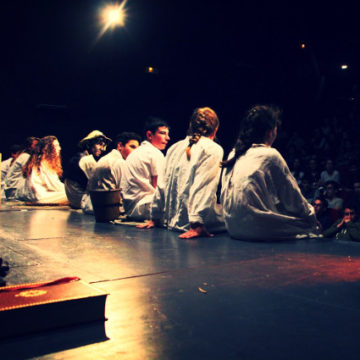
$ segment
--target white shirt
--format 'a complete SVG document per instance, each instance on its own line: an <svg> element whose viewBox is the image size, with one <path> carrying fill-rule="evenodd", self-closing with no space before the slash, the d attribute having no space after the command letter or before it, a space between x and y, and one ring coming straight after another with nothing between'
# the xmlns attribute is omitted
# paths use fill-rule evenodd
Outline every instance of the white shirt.
<svg viewBox="0 0 360 360"><path fill-rule="evenodd" d="M330 174L326 171L328 170L321 171L320 178L323 183L325 183L329 181L334 181L339 184L340 184L340 175L338 171L336 170L333 171L332 174Z"/></svg>
<svg viewBox="0 0 360 360"><path fill-rule="evenodd" d="M79 166L80 168L84 173L88 179L91 177L93 170L96 165L97 162L96 161L92 154L88 155L86 155L80 158L79 162Z"/></svg>
<svg viewBox="0 0 360 360"><path fill-rule="evenodd" d="M14 159L11 157L1 162L1 180L0 178L1 184L1 198L3 199L7 198L5 196L4 188L5 184L4 180L6 176L6 175L10 168L11 162Z"/></svg>
<svg viewBox="0 0 360 360"><path fill-rule="evenodd" d="M132 211L138 202L146 196L152 195L154 193L155 189L152 184L152 177L158 176L157 183L160 184L163 179L164 163L165 161L163 153L149 142L148 140L143 141L139 147L130 153L125 162L121 182L121 187L125 211L128 213Z"/></svg>
<svg viewBox="0 0 360 360"><path fill-rule="evenodd" d="M11 163L13 159L12 157L9 158L1 162L1 177L2 185L8 171L9 171Z"/></svg>
<svg viewBox="0 0 360 360"><path fill-rule="evenodd" d="M191 157L189 161L186 154L186 149L189 143L189 137L184 139L171 146L168 151L165 160L165 175L163 184L159 184L155 193L151 211L151 219L165 219L169 229L179 230L184 231L189 229L190 223L194 223L198 222L205 225L209 230L221 227L224 231L224 225L222 221L221 207L216 204L216 192L221 171L220 164L223 157L223 149L213 141L206 137L201 137L198 142L191 147Z"/></svg>
<svg viewBox="0 0 360 360"><path fill-rule="evenodd" d="M25 180L23 176L22 169L26 164L30 157L29 154L24 152L19 156L10 168L4 180L5 184L4 188L5 192L7 198L10 199L14 198L16 190L18 187L22 186Z"/></svg>
<svg viewBox="0 0 360 360"><path fill-rule="evenodd" d="M33 168L32 172L28 178L24 182L23 186L19 187L16 192L16 196L17 200L28 201L50 203L56 203L66 201L67 199L65 192L64 184L60 180L56 172L48 166L46 162L43 162L40 166L39 172L37 169Z"/></svg>
<svg viewBox="0 0 360 360"><path fill-rule="evenodd" d="M247 152L236 161L233 168L228 171L224 170L221 199L223 207L224 218L227 229L232 237L242 239L277 239L311 235L316 232L316 220L313 208L303 196L295 179L290 172L285 161L277 150L263 145L253 145ZM229 159L234 155L230 154Z"/></svg>
<svg viewBox="0 0 360 360"><path fill-rule="evenodd" d="M88 190L107 189L105 190L120 189L121 173L121 167L125 161L119 151L114 148L112 151L100 159L96 164L92 171L92 174L89 179L88 184Z"/></svg>

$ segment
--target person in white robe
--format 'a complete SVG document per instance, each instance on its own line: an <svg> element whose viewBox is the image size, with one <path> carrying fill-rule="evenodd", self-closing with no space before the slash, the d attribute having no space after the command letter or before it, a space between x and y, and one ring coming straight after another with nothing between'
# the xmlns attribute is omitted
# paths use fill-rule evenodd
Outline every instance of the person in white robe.
<svg viewBox="0 0 360 360"><path fill-rule="evenodd" d="M37 204L64 204L68 203L65 191L64 184L60 181L59 177L62 173L60 154L61 147L56 137L54 136L46 136L40 140L40 153L33 153L29 161L24 168L24 174L25 176L23 185L16 190L16 199Z"/></svg>
<svg viewBox="0 0 360 360"><path fill-rule="evenodd" d="M32 154L39 142L39 139L35 137L30 137L26 139L24 150L16 159L8 171L4 180L4 189L5 195L7 200L14 200L15 198L16 190L24 184L24 179L22 171L23 168L27 163L30 157L30 154Z"/></svg>
<svg viewBox="0 0 360 360"><path fill-rule="evenodd" d="M10 158L1 161L1 179L0 177L1 185L1 199L6 199L5 193L4 189L5 181L4 181L7 174L10 169L12 164L14 164L17 158L20 154L23 148L19 145L15 144L10 147L10 154L11 154Z"/></svg>
<svg viewBox="0 0 360 360"><path fill-rule="evenodd" d="M88 180L92 174L94 168L97 162L105 151L107 146L112 141L99 130L93 130L79 142L79 147L81 151L72 156L66 166L64 174L65 180L65 189L71 207L77 209L81 208L82 197L86 192Z"/></svg>
<svg viewBox="0 0 360 360"><path fill-rule="evenodd" d="M117 136L114 142L115 144L115 148L97 162L93 170L92 174L89 178L87 187L88 191L83 196L81 202L81 207L84 213L89 214L93 214L93 207L89 192L96 190L111 190L120 189L122 169L124 163L129 154L138 147L141 140L140 136L131 132L124 132Z"/></svg>
<svg viewBox="0 0 360 360"><path fill-rule="evenodd" d="M226 227L231 237L244 240L276 240L314 236L317 234L316 219L313 208L307 201L302 194L296 180L292 175L285 161L277 150L271 147L276 137L279 114L279 110L263 105L259 105L252 108L244 119L238 140L234 150L229 156L229 160L224 162L224 172L222 186L221 199Z"/></svg>
<svg viewBox="0 0 360 360"><path fill-rule="evenodd" d="M196 109L192 115L188 132L189 136L171 146L167 152L165 164L165 175L163 184L159 184L155 192L151 210L151 220L137 227L142 228L150 228L156 225L166 224L169 230L183 231L179 238L191 238L201 236L212 236L211 232L225 231L221 206L217 201L216 193L221 171L220 165L223 157L223 148L213 141L216 135L219 125L219 121L215 112L211 108L205 107Z"/></svg>
<svg viewBox="0 0 360 360"><path fill-rule="evenodd" d="M165 121L156 118L149 121L145 126L145 132L147 140L143 141L140 146L129 155L124 165L121 183L121 190L124 208L127 216L134 220L145 220L150 218L150 207L157 184L163 180L164 164L164 154L160 151L165 149L169 140L169 127Z"/></svg>

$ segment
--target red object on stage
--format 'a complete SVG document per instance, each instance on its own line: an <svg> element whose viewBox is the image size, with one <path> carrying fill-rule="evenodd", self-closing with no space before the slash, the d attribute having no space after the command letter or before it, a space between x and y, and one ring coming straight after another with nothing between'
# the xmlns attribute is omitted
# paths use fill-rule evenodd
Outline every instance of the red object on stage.
<svg viewBox="0 0 360 360"><path fill-rule="evenodd" d="M79 280L79 278L63 278L54 281L24 284L1 288L0 295L0 338L47 330L62 327L94 321L105 320L105 305L107 294Z"/></svg>

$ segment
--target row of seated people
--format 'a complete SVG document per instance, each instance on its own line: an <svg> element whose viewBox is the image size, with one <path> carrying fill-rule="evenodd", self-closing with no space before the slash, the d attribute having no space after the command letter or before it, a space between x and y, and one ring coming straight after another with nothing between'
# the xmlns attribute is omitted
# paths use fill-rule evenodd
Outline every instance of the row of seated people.
<svg viewBox="0 0 360 360"><path fill-rule="evenodd" d="M136 134L116 139L112 151L99 159L110 139L98 131L92 132L80 142L83 151L70 161L74 166L64 174L65 185L59 180L62 175L59 141L54 137L48 136L35 143L26 163L21 168L22 177L15 189L9 187L8 173L5 177L4 192L18 199L35 203L69 202L73 208L83 208L84 212L91 213L91 200L88 194L90 190L121 188L125 212L131 220L147 220L139 228L150 228L154 226L166 226L169 230L182 231L180 238L193 238L227 230L232 237L245 240L282 239L319 236L319 227L313 207L302 194L284 159L272 145L276 138L280 113L278 109L263 105L259 105L250 109L242 120L240 133L234 148L227 159L223 161L223 149L214 140L219 127L219 119L211 108L197 108L191 117L187 136L170 147L165 158L162 152L169 142L169 126L163 120L153 119L145 127L146 140L140 144ZM222 181L220 203L216 195L221 176ZM81 183L79 173L83 179Z"/></svg>
<svg viewBox="0 0 360 360"><path fill-rule="evenodd" d="M359 203L359 199L355 188L360 188L360 175L356 163L354 162L346 169L336 170L332 159L327 159L325 163L325 168L322 172L318 171L316 156L312 155L310 159L308 169L302 169L301 167L299 158L296 158L292 164L291 171L300 186L305 197L311 202L317 197L324 196L327 200L329 208L335 209L339 211L343 210L344 203L346 203L355 195Z"/></svg>

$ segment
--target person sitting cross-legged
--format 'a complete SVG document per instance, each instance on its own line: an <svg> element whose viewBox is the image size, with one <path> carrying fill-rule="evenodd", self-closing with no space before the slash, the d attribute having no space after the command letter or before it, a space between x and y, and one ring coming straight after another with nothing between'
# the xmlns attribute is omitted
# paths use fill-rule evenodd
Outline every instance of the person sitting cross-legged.
<svg viewBox="0 0 360 360"><path fill-rule="evenodd" d="M313 207L308 202L302 194L296 180L291 173L285 161L278 151L271 147L276 138L279 121L279 109L264 105L257 105L249 110L243 120L239 136L234 149L229 156L228 160L223 163L224 169L221 198L225 223L230 236L238 239L259 241L276 240L313 236L317 235L317 223Z"/></svg>
<svg viewBox="0 0 360 360"><path fill-rule="evenodd" d="M146 140L142 142L140 146L129 155L122 169L121 184L121 191L124 207L126 214L130 219L136 221L150 219L150 208L153 196L158 183L163 180L164 164L164 154L160 151L165 149L169 140L169 125L164 121L157 118L151 118L145 125L145 129Z"/></svg>
<svg viewBox="0 0 360 360"><path fill-rule="evenodd" d="M164 182L157 187L151 209L151 221L139 226L141 228L150 228L157 224L165 223L168 229L183 232L178 238L191 238L203 236L212 236L211 232L220 232L226 230L223 222L221 205L217 204L216 193L221 171L220 165L223 155L223 149L214 141L219 125L219 121L215 112L211 108L205 107L196 109L191 118L187 137L171 146L167 152L166 157Z"/></svg>
<svg viewBox="0 0 360 360"><path fill-rule="evenodd" d="M109 153L101 158L96 164L88 181L87 189L88 191L82 196L81 207L84 213L89 214L93 214L93 207L89 193L89 191L100 190L111 190L120 189L122 169L124 163L130 153L137 148L138 148L142 138L137 134L132 132L123 132L116 137L113 143L115 147Z"/></svg>

